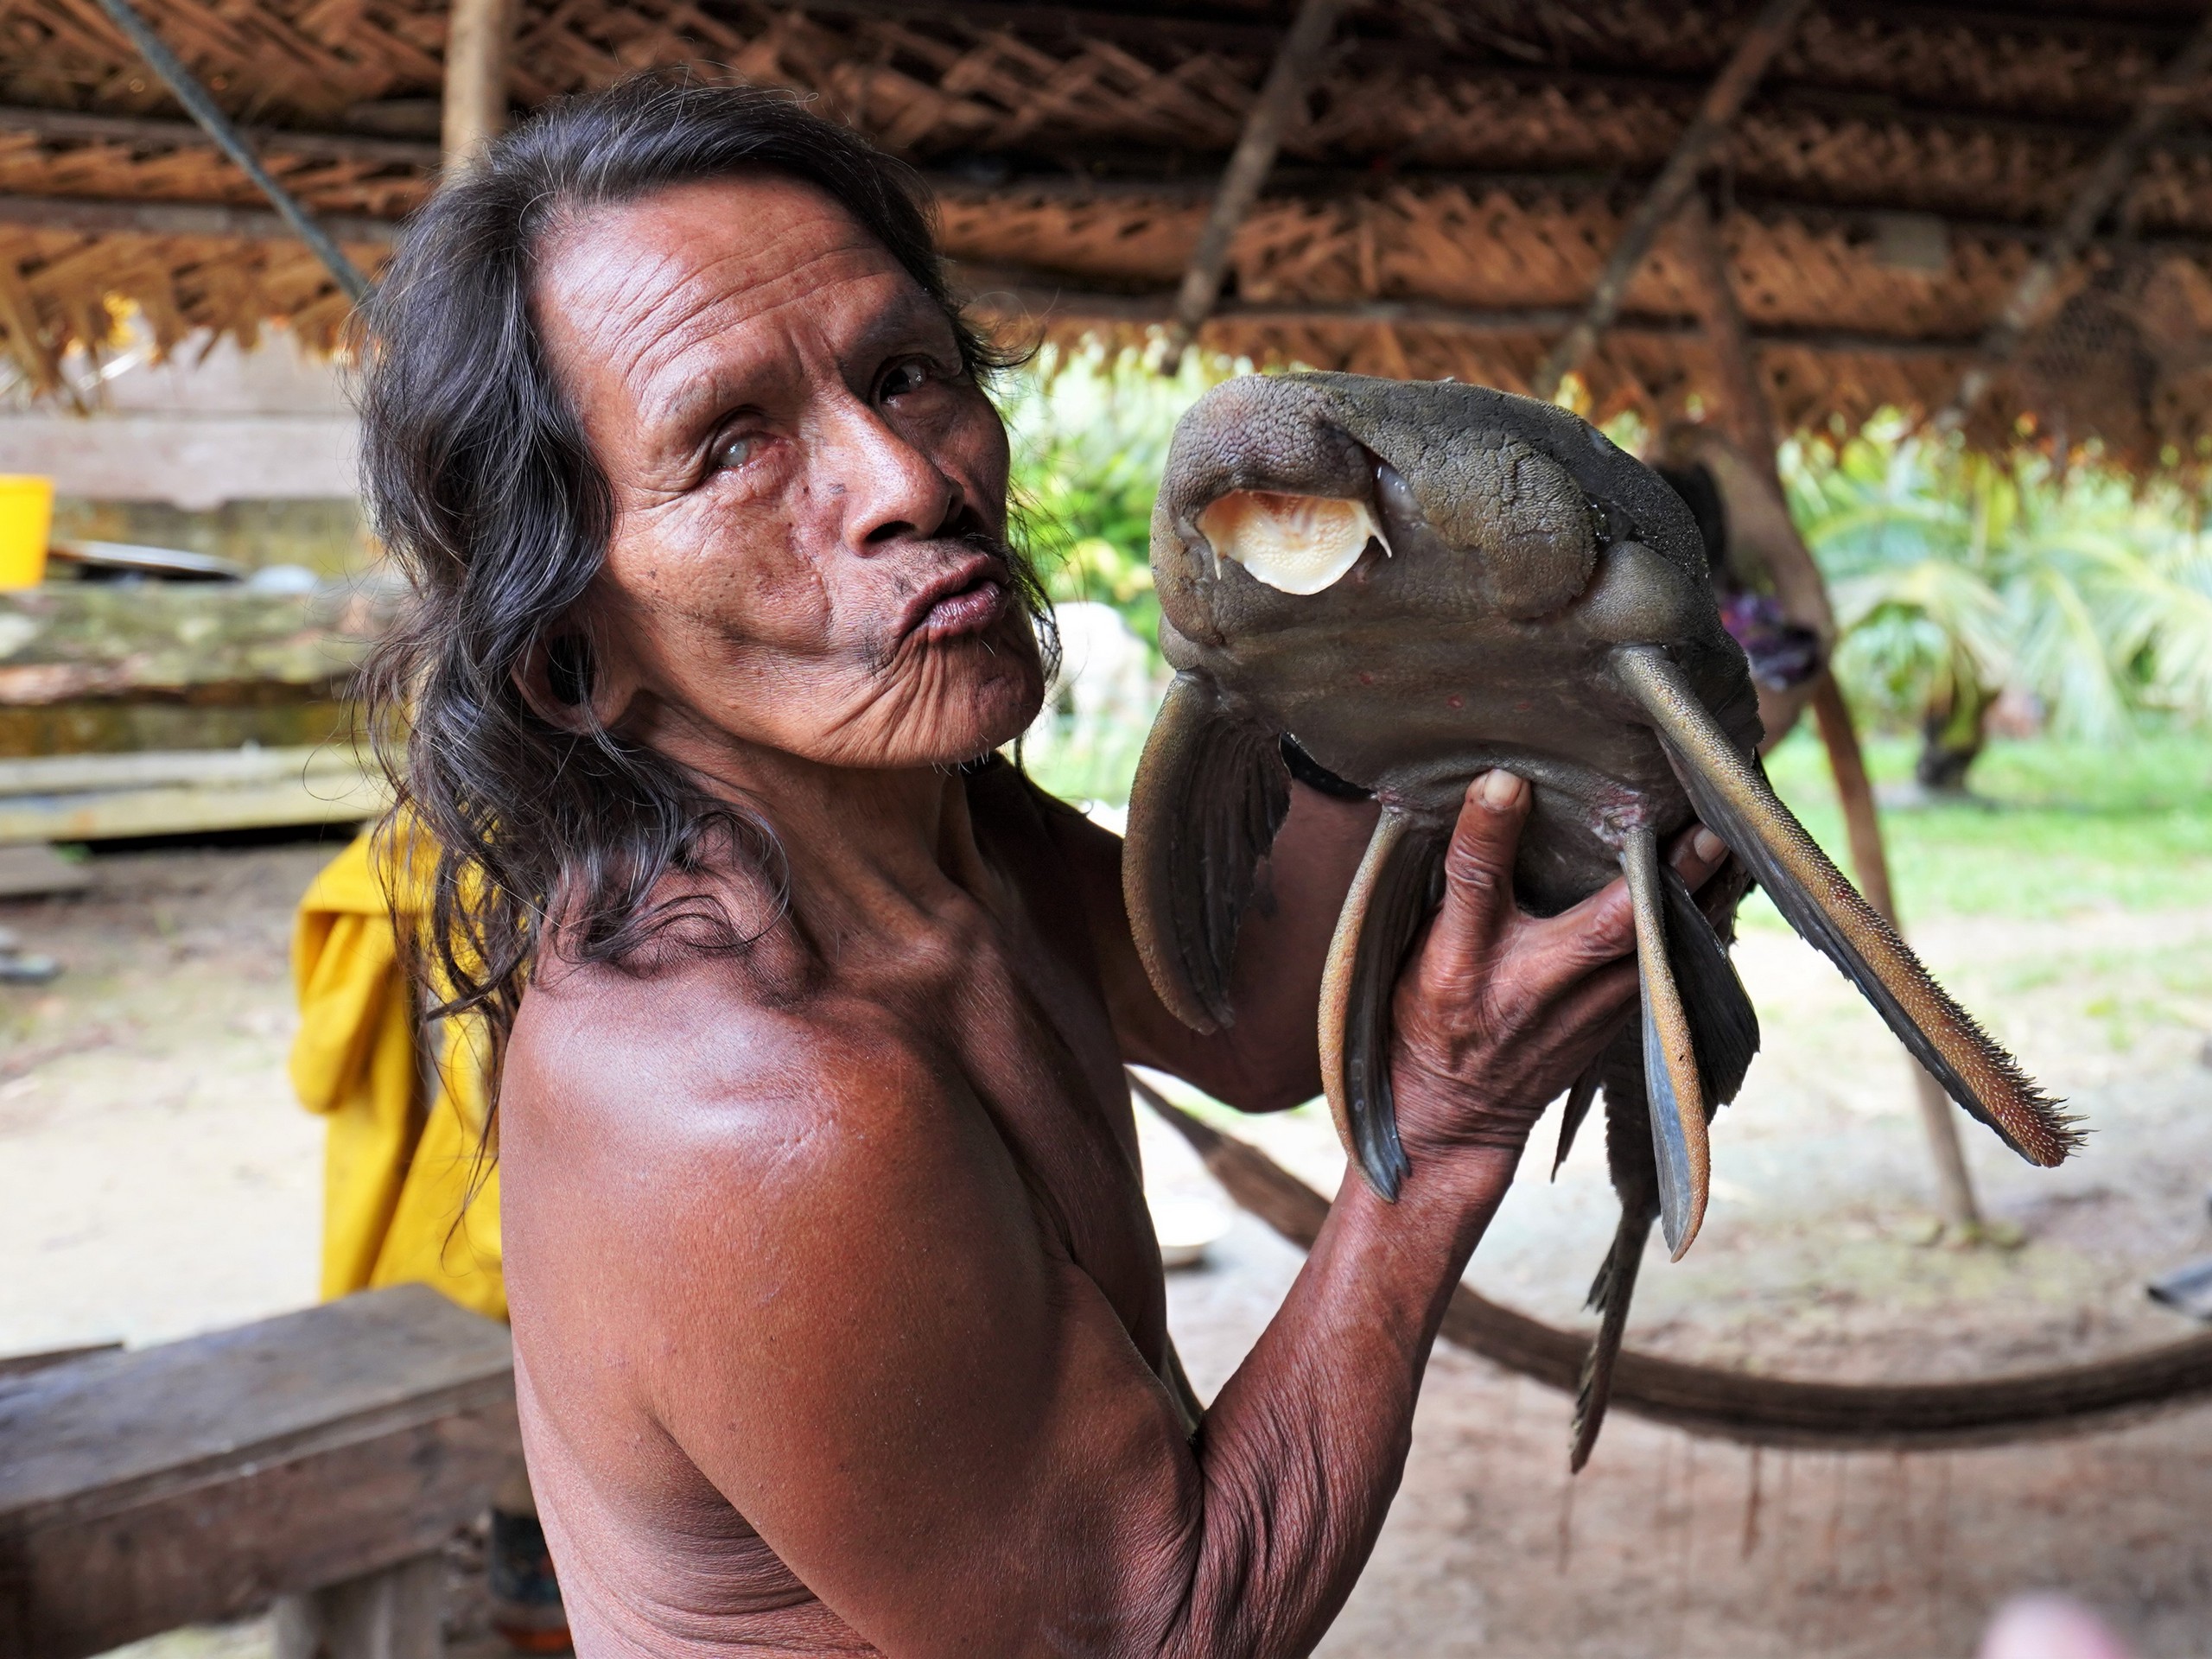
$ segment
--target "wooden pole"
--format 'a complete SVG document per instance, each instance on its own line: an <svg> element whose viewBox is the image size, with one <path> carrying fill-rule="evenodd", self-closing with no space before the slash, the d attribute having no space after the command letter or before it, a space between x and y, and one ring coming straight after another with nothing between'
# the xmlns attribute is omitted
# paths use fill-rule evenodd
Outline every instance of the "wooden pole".
<svg viewBox="0 0 2212 1659"><path fill-rule="evenodd" d="M1249 113L1177 295L1162 365L1163 372L1173 374L1218 297L1234 234L1249 213L1274 164L1283 133L1297 105L1305 95L1349 0L1302 0Z"/></svg>
<svg viewBox="0 0 2212 1659"><path fill-rule="evenodd" d="M1762 534L1755 538L1786 616L1821 638L1824 658L1836 634L1834 613L1817 564L1789 518L1776 460L1776 429L1770 405L1733 284L1719 230L1703 200L1694 194L1683 205L1679 229L1713 359L1723 428L1749 474L1745 492L1759 507ZM1811 701L1817 727L1830 761L1859 887L1872 906L1902 932L1876 803L1851 714L1834 676L1823 666ZM1940 1084L1916 1061L1910 1061L1916 1096L1936 1171L1940 1211L1947 1228L1968 1241L1980 1236L1983 1222L1961 1143L1955 1111Z"/></svg>
<svg viewBox="0 0 2212 1659"><path fill-rule="evenodd" d="M372 285L317 221L315 216L268 172L251 147L198 79L127 0L98 0L101 9L213 141L257 187L291 231L315 252L342 291L357 304L368 298Z"/></svg>
<svg viewBox="0 0 2212 1659"><path fill-rule="evenodd" d="M449 171L465 167L476 153L502 132L506 125L510 61L516 17L515 0L454 0L450 9L445 60L442 133L444 163Z"/></svg>
<svg viewBox="0 0 2212 1659"><path fill-rule="evenodd" d="M2047 303L2062 272L2076 259L2101 219L2133 176L2148 146L2196 98L2212 63L2212 12L2209 12L2194 34L2139 94L2126 124L2113 137L2080 181L2042 251L2022 275L1983 337L1979 359L1966 371L1949 405L1938 415L1938 425L1953 426L1964 419L1987 389L1998 368L2010 359Z"/></svg>
<svg viewBox="0 0 2212 1659"><path fill-rule="evenodd" d="M1699 113L1681 136L1664 168L1633 212L1619 241L1599 276L1583 315L1553 347L1532 381L1532 393L1541 399L1554 398L1565 376L1580 365L1618 312L1627 287L1657 234L1688 195L1714 148L1793 31L1808 0L1769 0L1707 92Z"/></svg>

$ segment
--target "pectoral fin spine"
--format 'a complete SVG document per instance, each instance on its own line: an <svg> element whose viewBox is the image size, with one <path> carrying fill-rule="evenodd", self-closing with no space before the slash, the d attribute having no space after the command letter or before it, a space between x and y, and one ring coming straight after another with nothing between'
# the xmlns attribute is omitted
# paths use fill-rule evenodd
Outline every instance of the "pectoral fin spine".
<svg viewBox="0 0 2212 1659"><path fill-rule="evenodd" d="M1680 1260L1697 1236L1707 1207L1710 1178L1710 1151L1707 1109L1689 1019L1669 960L1656 836L1646 826L1629 833L1621 855L1635 917L1641 993L1643 1060L1659 1179L1662 1230L1673 1260Z"/></svg>
<svg viewBox="0 0 2212 1659"><path fill-rule="evenodd" d="M1646 712L1675 760L1700 816L1746 864L1798 931L1839 964L1908 1047L1965 1109L2032 1163L2055 1166L2081 1143L2080 1129L1933 979L1893 929L1851 886L1772 791L1755 761L1738 752L1698 698L1681 669L1658 647L1631 645L1611 655L1617 682Z"/></svg>

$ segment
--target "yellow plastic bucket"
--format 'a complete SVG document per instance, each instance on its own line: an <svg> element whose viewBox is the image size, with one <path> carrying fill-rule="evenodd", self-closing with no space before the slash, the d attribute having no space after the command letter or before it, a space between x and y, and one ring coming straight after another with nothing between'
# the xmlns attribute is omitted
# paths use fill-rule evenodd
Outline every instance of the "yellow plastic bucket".
<svg viewBox="0 0 2212 1659"><path fill-rule="evenodd" d="M47 477L0 474L0 591L35 588L44 580L54 496L53 480Z"/></svg>

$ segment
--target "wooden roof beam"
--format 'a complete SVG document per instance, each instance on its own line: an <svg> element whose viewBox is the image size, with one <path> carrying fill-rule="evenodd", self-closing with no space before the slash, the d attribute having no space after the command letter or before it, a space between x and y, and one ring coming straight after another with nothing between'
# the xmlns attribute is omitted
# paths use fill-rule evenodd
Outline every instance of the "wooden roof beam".
<svg viewBox="0 0 2212 1659"><path fill-rule="evenodd" d="M1296 327L1352 325L1422 327L1488 334L1548 334L1569 326L1579 313L1564 308L1478 308L1421 302L1243 302L1230 299L1217 304L1212 321ZM1173 296L1164 292L1118 292L1065 287L1041 273L956 265L956 284L977 311L1141 325L1164 322L1172 313ZM1976 349L1975 338L1918 339L1846 330L1783 327L1752 328L1749 338L1760 346L1899 359L1955 359ZM1612 333L1644 339L1688 340L1703 332L1698 319L1631 316L1618 320Z"/></svg>
<svg viewBox="0 0 2212 1659"><path fill-rule="evenodd" d="M1659 231L1684 200L1714 148L1793 31L1809 0L1769 0L1707 91L1698 115L1681 136L1666 165L1631 215L1620 240L1599 277L1585 312L1554 346L1533 379L1532 392L1540 398L1552 399L1566 375L1580 365L1618 313L1627 285Z"/></svg>
<svg viewBox="0 0 2212 1659"><path fill-rule="evenodd" d="M0 104L0 133L23 133L43 140L107 143L145 149L195 149L213 147L215 141L194 123ZM259 154L313 162L353 162L432 170L440 163L437 144L337 132L302 131L262 127L239 130Z"/></svg>
<svg viewBox="0 0 2212 1659"><path fill-rule="evenodd" d="M2120 198L2151 143L2197 93L2212 64L2212 10L2209 10L2192 36L2142 91L2126 125L2113 136L2082 179L2042 251L2023 274L1983 337L1980 359L1967 370L1948 406L1938 415L1938 425L1955 426L1970 413L2046 306L2062 273L2078 257L2105 214Z"/></svg>
<svg viewBox="0 0 2212 1659"><path fill-rule="evenodd" d="M1302 0L1251 107L1182 282L1170 323L1162 372L1172 374L1179 368L1185 351L1218 298L1235 232L1251 211L1274 161L1285 127L1310 86L1348 0Z"/></svg>
<svg viewBox="0 0 2212 1659"><path fill-rule="evenodd" d="M371 291L367 280L305 207L268 173L252 149L200 81L126 0L98 0L103 12L219 148L266 196L277 214L316 255L342 290L358 305Z"/></svg>
<svg viewBox="0 0 2212 1659"><path fill-rule="evenodd" d="M113 234L223 238L261 242L297 240L296 228L273 211L213 204L0 194L0 226L83 234ZM320 221L329 235L341 244L368 247L389 247L397 241L398 222L362 216L326 215Z"/></svg>

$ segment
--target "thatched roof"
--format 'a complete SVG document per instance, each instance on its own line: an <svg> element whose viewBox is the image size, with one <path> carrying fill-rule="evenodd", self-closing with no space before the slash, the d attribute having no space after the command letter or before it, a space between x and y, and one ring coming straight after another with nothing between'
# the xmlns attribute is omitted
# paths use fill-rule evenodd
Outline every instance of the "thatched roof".
<svg viewBox="0 0 2212 1659"><path fill-rule="evenodd" d="M1644 184L1659 171L1757 8L1746 0L1374 0L1351 11L1260 202L1235 238L1228 289L1203 342L1255 356L1521 386L1580 307ZM1947 403L1989 325L2097 156L2203 18L2202 3L1932 4L1826 0L1811 7L1717 152L1722 232L1780 416L1793 424ZM798 7L734 0L525 0L513 86L524 105L648 65L696 60L706 73L798 87L925 168L941 194L944 245L988 308L1052 329L1136 329L1166 316L1220 170L1283 32L1288 4L1106 0L1087 6L854 0ZM248 337L270 317L327 340L345 312L332 283L175 108L88 0L0 0L0 322L16 361L43 376L60 347L102 331L111 296L134 301L166 340L207 324ZM2200 91L2149 150L1974 424L1999 442L2021 416L2137 464L2198 458L2212 435L2212 136ZM141 0L143 11L260 140L272 168L369 264L432 181L445 8L416 0ZM1681 259L1663 233L1583 376L1598 408L1678 412L1707 373Z"/></svg>

